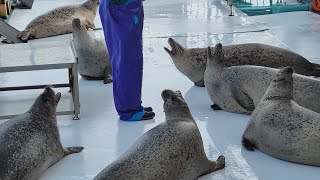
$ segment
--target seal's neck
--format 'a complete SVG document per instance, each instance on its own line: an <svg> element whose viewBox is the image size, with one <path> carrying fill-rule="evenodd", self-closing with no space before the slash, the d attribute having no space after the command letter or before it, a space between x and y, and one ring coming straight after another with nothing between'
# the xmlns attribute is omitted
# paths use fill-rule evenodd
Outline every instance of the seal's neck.
<svg viewBox="0 0 320 180"><path fill-rule="evenodd" d="M96 14L97 8L99 4L98 5L99 0L88 0L86 1L82 4L82 5L90 10L94 12L94 14Z"/></svg>
<svg viewBox="0 0 320 180"><path fill-rule="evenodd" d="M166 121L169 122L174 122L183 121L190 122L194 122L194 120L190 111L187 105L183 105L178 108L172 108L165 110Z"/></svg>

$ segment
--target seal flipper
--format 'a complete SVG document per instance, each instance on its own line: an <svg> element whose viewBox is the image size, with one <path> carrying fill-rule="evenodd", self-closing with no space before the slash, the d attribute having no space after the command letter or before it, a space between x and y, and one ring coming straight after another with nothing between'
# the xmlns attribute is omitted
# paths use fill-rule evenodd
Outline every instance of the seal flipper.
<svg viewBox="0 0 320 180"><path fill-rule="evenodd" d="M113 79L111 75L110 74L106 74L105 78L104 79L104 84L107 84L113 82Z"/></svg>
<svg viewBox="0 0 320 180"><path fill-rule="evenodd" d="M28 41L31 37L29 36L31 36L31 32L33 31L30 30L23 30L25 31L21 31L17 36L18 38L24 41Z"/></svg>
<svg viewBox="0 0 320 180"><path fill-rule="evenodd" d="M84 148L80 146L72 146L74 147L70 147L64 148L64 156L65 156L75 153L80 153Z"/></svg>
<svg viewBox="0 0 320 180"><path fill-rule="evenodd" d="M253 112L255 108L254 102L253 101L245 92L241 91L242 92L236 91L235 91L232 93L236 95L236 98L235 98L240 106L250 112Z"/></svg>
<svg viewBox="0 0 320 180"><path fill-rule="evenodd" d="M250 151L254 151L254 146L255 148L254 144L252 144L249 140L244 137L242 137L242 144L244 148Z"/></svg>
<svg viewBox="0 0 320 180"><path fill-rule="evenodd" d="M208 165L206 169L205 167L205 171L200 175L205 175L213 172L224 168L225 166L225 157L221 155L220 155L216 161L212 161L208 160Z"/></svg>
<svg viewBox="0 0 320 180"><path fill-rule="evenodd" d="M213 110L223 110L216 104L214 104L210 106Z"/></svg>
<svg viewBox="0 0 320 180"><path fill-rule="evenodd" d="M205 86L203 78L201 81L197 82L194 83L195 86L201 87L205 87Z"/></svg>

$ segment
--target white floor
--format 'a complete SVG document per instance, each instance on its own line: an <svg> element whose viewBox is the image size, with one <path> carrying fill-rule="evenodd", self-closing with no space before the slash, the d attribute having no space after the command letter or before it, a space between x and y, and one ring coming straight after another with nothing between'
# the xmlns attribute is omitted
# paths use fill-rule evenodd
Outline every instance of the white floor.
<svg viewBox="0 0 320 180"><path fill-rule="evenodd" d="M64 146L82 145L85 149L81 153L68 156L47 170L42 176L41 180L68 180L77 179L90 180L104 168L118 157L138 139L142 134L158 124L164 121L164 116L160 94L162 90L167 89L181 90L201 131L207 155L211 159L215 159L222 154L226 157L226 168L202 177L199 179L287 179L319 179L320 173L319 168L285 162L266 155L258 151L249 152L242 148L240 140L249 116L236 114L220 111L212 111L209 106L211 102L204 88L196 87L174 67L170 58L162 48L167 45L167 37L173 37L184 46L191 47L204 47L220 42L225 45L252 42L260 42L290 49L299 53L312 61L320 60L319 48L320 37L319 33L320 23L320 16L308 12L279 14L256 17L249 17L237 10L235 17L229 17L228 7L225 1L195 0L148 0L144 2L145 12L144 47L144 63L143 100L145 106L152 106L157 114L155 120L140 122L123 122L119 121L114 107L112 93L112 84L105 85L100 81L87 81L80 78L81 120L73 121L71 116L58 116L58 124L62 142ZM0 86L25 85L36 83L59 83L66 80L66 71L61 70L45 71L0 74ZM24 28L32 18L52 8L63 5L83 2L79 0L35 0L33 8L29 10L15 10L9 23L20 30ZM21 113L25 111L41 91L0 92L0 113L4 114L14 112ZM52 41L70 41L70 34L56 37L30 41L29 43ZM93 35L103 38L102 31L95 31ZM67 89L55 89L67 96ZM95 24L101 26L98 15Z"/></svg>

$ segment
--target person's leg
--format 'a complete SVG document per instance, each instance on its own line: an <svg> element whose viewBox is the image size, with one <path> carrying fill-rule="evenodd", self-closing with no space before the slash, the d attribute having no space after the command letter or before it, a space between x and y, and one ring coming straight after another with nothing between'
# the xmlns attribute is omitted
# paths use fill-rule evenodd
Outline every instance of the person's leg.
<svg viewBox="0 0 320 180"><path fill-rule="evenodd" d="M143 65L142 42L143 16L143 9L141 1L133 1L128 4L116 5L109 5L102 2L99 9L102 24L113 70L113 88L115 105L121 120L140 120L144 116L149 114L144 112L141 103L142 70Z"/></svg>

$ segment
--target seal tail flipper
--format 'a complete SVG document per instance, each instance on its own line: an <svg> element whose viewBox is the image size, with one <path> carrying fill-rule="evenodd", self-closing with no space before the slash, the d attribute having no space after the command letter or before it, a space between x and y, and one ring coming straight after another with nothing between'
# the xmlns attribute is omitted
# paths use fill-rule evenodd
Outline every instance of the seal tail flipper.
<svg viewBox="0 0 320 180"><path fill-rule="evenodd" d="M18 33L17 37L22 40L25 41L29 40L31 35L31 30L23 30L25 31L20 31L22 32Z"/></svg>
<svg viewBox="0 0 320 180"><path fill-rule="evenodd" d="M65 156L75 153L80 153L84 148L80 146L72 146L74 147L70 147L64 148L64 156Z"/></svg>
<svg viewBox="0 0 320 180"><path fill-rule="evenodd" d="M254 144L252 144L249 140L244 137L242 137L242 144L244 148L250 151L254 151Z"/></svg>
<svg viewBox="0 0 320 180"><path fill-rule="evenodd" d="M320 65L315 63L312 63L313 76L320 77Z"/></svg>

